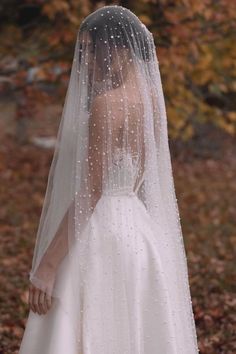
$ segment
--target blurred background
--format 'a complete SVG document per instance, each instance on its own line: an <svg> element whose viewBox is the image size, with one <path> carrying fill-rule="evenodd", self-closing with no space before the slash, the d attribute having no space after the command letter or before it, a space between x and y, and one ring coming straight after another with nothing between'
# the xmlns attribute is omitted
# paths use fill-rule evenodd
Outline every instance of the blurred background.
<svg viewBox="0 0 236 354"><path fill-rule="evenodd" d="M32 254L57 132L64 101L78 28L83 18L103 5L117 4L128 8L135 13L154 35L168 114L169 138L175 183L187 256L191 291L199 344L201 354L236 354L236 312L234 251L236 243L236 62L236 2L229 0L140 0L118 1L66 0L0 0L0 167L1 178L0 231L1 236L0 251L0 338L0 354L17 353L28 313L27 299L28 295L28 275L31 265Z"/></svg>

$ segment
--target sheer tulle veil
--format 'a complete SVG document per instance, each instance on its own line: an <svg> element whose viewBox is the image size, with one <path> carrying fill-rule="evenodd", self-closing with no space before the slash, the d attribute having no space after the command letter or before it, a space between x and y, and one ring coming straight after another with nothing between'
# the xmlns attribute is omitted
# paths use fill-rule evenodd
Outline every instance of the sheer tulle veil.
<svg viewBox="0 0 236 354"><path fill-rule="evenodd" d="M113 5L100 8L85 18L81 24L77 36L69 83L58 132L55 150L49 174L46 192L38 229L30 278L31 283L63 302L57 280L53 283L47 276L47 267L57 264L57 279L66 262L71 262L76 269L80 263L79 257L72 257L76 244L79 243L82 251L85 241L83 237L91 215L95 211L101 197L110 187L116 188L112 167L112 154L115 148L119 146L120 151L131 151L139 168L139 172L136 176L135 192L144 205L152 219L152 226L156 241L156 247L160 255L166 279L177 344L180 354L191 354L197 352L197 341L188 278L187 263L174 185L168 139L167 118L159 67L153 35L133 12L122 6ZM68 285L72 290L73 312L66 304L62 304L71 318L71 322L76 334L80 323L76 314L80 313L80 295L79 291L80 277L79 273L68 274ZM142 111L142 119L135 120L135 113ZM113 119L114 110L119 118ZM132 100L134 94L138 96L138 100ZM184 343L185 350L181 351Z"/></svg>

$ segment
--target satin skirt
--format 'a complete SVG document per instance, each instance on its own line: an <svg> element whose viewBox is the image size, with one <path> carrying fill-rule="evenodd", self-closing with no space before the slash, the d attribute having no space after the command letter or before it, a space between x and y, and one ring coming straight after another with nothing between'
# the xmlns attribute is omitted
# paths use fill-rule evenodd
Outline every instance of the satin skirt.
<svg viewBox="0 0 236 354"><path fill-rule="evenodd" d="M60 301L56 301L47 314L39 316L30 310L21 344L19 354L182 354L177 352L165 275L165 270L161 264L157 233L161 235L163 231L150 217L144 205L134 193L129 195L102 195L96 206L83 235L84 239L83 249L79 249L80 243L76 245L73 251L74 262L64 262L57 278L58 286L61 290ZM78 276L79 281L73 283L73 290L68 279L74 279Z"/></svg>

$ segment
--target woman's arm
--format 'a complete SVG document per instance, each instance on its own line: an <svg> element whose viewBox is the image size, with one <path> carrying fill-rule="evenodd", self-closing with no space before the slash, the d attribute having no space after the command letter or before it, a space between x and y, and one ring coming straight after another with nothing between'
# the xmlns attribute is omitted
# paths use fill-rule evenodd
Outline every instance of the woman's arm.
<svg viewBox="0 0 236 354"><path fill-rule="evenodd" d="M60 264L69 252L69 248L73 246L73 242L75 242L75 237L69 239L68 230L70 220L75 214L75 201L74 199L64 216L52 241L45 252L35 273L34 274L35 279L47 284L47 289L43 290L37 287L32 283L30 284L29 295L29 304L31 309L39 314L45 314L50 308L52 304L52 297L50 295L54 286L57 271ZM81 226L79 232L82 232L97 203L101 196L102 190L102 144L103 124L105 105L105 100L98 96L94 101L91 110L89 122L89 136L88 177L86 182L83 180L80 188L78 203L84 206L88 204L83 202L83 198L90 201L90 208L87 210L83 210L83 214L78 213L76 217ZM74 236L75 230L70 230ZM74 226L74 218L72 221L72 226ZM81 197L81 204L79 201Z"/></svg>

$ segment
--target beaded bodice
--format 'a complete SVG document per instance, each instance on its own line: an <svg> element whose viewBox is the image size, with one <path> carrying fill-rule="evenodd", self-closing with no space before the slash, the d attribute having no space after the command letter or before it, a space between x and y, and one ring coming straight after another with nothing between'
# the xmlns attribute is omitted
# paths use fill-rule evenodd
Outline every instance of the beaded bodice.
<svg viewBox="0 0 236 354"><path fill-rule="evenodd" d="M138 176L140 161L140 156L124 149L125 148L116 147L112 155L110 168L108 170L108 174L105 183L104 194L121 195L125 194L129 195L133 195L135 192L134 188L136 180Z"/></svg>

